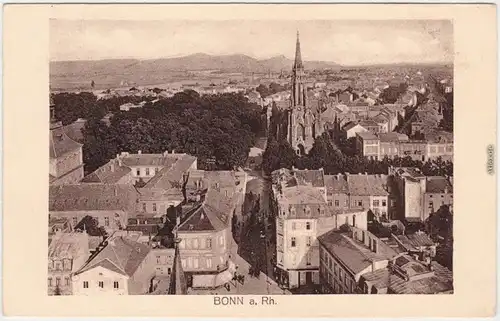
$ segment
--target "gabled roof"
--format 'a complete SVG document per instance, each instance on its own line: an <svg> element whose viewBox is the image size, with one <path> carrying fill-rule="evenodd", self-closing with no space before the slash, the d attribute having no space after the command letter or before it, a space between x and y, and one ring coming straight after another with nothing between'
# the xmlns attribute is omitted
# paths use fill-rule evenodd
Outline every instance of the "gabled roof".
<svg viewBox="0 0 500 321"><path fill-rule="evenodd" d="M342 233L336 230L333 230L318 237L318 240L325 249L332 254L346 266L349 270L355 274L359 273L372 264L372 261L379 261L388 260L396 255L397 253L380 241L378 242L379 252L377 253L373 252L363 244L352 239L346 233Z"/></svg>
<svg viewBox="0 0 500 321"><path fill-rule="evenodd" d="M158 188L169 189L173 187L180 188L182 184L183 176L187 173L189 169L197 159L196 157L186 154L182 154L170 167L166 166L155 175L145 186L145 188Z"/></svg>
<svg viewBox="0 0 500 321"><path fill-rule="evenodd" d="M191 232L208 231L219 231L228 227L233 213L234 205L234 200L226 197L214 189L210 189L205 196L204 201L194 208L189 210L186 214L187 218L179 226L179 232L186 232L193 231Z"/></svg>
<svg viewBox="0 0 500 321"><path fill-rule="evenodd" d="M138 194L134 187L129 185L99 184L79 184L77 185L51 185L49 188L49 211L76 211L109 210L121 210L128 211L134 209Z"/></svg>
<svg viewBox="0 0 500 321"><path fill-rule="evenodd" d="M49 152L50 158L57 158L62 156L66 154L80 149L83 145L73 140L64 132L64 128L62 127L57 127L50 130L49 139Z"/></svg>
<svg viewBox="0 0 500 321"><path fill-rule="evenodd" d="M129 277L132 277L142 262L148 254L150 250L149 246L121 237L115 237L111 236L106 242L107 243L101 250L94 254L86 264L74 274L80 274L90 270L96 267L101 267Z"/></svg>
<svg viewBox="0 0 500 321"><path fill-rule="evenodd" d="M432 176L426 178L426 193L446 193L444 192L452 193L453 189L453 188L450 182L446 177L438 176Z"/></svg>
<svg viewBox="0 0 500 321"><path fill-rule="evenodd" d="M360 174L358 175L354 174L352 175L348 175L347 178L350 194L352 195L379 196L388 196L389 194L387 191L387 175L374 175Z"/></svg>
<svg viewBox="0 0 500 321"><path fill-rule="evenodd" d="M346 177L343 175L339 174L337 175L325 175L325 183L328 192L337 193L345 193L345 194L349 193L348 183Z"/></svg>
<svg viewBox="0 0 500 321"><path fill-rule="evenodd" d="M112 159L106 164L102 166L90 174L86 176L82 179L82 183L93 183L114 184L127 175L131 172L131 168L126 166L120 166L118 161L116 159Z"/></svg>

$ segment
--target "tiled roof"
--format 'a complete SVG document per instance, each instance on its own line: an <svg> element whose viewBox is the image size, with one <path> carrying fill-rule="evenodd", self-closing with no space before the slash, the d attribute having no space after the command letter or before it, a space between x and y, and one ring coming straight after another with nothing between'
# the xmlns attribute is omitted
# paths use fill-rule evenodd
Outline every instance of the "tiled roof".
<svg viewBox="0 0 500 321"><path fill-rule="evenodd" d="M131 168L124 166L119 166L119 162L115 159L112 159L106 164L102 166L96 170L92 173L88 175L83 178L82 183L93 183L114 184L127 175L131 172Z"/></svg>
<svg viewBox="0 0 500 321"><path fill-rule="evenodd" d="M318 237L321 244L332 254L346 266L349 270L355 274L359 273L372 264L372 261L380 261L387 260L395 256L397 254L391 248L387 247L382 250L384 246L383 242L378 243L380 249L380 253L375 253L360 243L352 239L346 234L333 230Z"/></svg>
<svg viewBox="0 0 500 321"><path fill-rule="evenodd" d="M73 232L69 233L63 233L57 234L52 237L52 241L48 249L48 258L75 258L79 256L87 255L88 245L89 239L87 233Z"/></svg>
<svg viewBox="0 0 500 321"><path fill-rule="evenodd" d="M109 210L118 210L131 211L135 206L138 194L133 186L125 185L88 184L81 184L79 185L53 185L49 187L49 211L76 211Z"/></svg>
<svg viewBox="0 0 500 321"><path fill-rule="evenodd" d="M367 120L362 120L358 123L362 126L365 127L369 126L373 127L378 126L377 122L373 121L375 120L365 119Z"/></svg>
<svg viewBox="0 0 500 321"><path fill-rule="evenodd" d="M123 237L115 237L111 236L107 241L107 245L103 247L100 251L93 255L90 259L76 274L80 274L99 266L106 268L127 276L132 277L137 269L148 254L150 250L149 247L140 243L132 241Z"/></svg>
<svg viewBox="0 0 500 321"><path fill-rule="evenodd" d="M390 291L399 294L430 294L441 293L453 290L453 282L450 271L435 262L431 263L435 271L429 276L407 281L397 275L392 274L389 280L389 287ZM412 266L404 269L406 270L410 269L410 274L417 275L425 272L413 271L411 270L420 265L420 269L427 269L423 264L413 261L414 262L409 264Z"/></svg>
<svg viewBox="0 0 500 321"><path fill-rule="evenodd" d="M325 175L325 184L327 188L327 191L334 193L345 193L345 194L349 193L349 190L347 180L345 176L340 174L338 175Z"/></svg>
<svg viewBox="0 0 500 321"><path fill-rule="evenodd" d="M432 176L426 178L426 193L444 193L446 192L451 193L453 192L453 188L448 179L444 177L438 176Z"/></svg>
<svg viewBox="0 0 500 321"><path fill-rule="evenodd" d="M123 156L122 155L118 156L121 158L123 165L131 167L136 166L158 166L169 167L175 163L180 156L179 154L144 154L127 154Z"/></svg>
<svg viewBox="0 0 500 321"><path fill-rule="evenodd" d="M226 197L214 189L208 191L203 202L194 208L190 209L188 213L186 213L187 218L185 220L179 227L179 232L198 231L210 231L212 230L219 231L227 228L231 218L234 207L234 200Z"/></svg>
<svg viewBox="0 0 500 321"><path fill-rule="evenodd" d="M407 135L399 133L394 132L390 132L388 133L381 133L379 134L379 138L381 142L391 142L406 141L409 139Z"/></svg>
<svg viewBox="0 0 500 321"><path fill-rule="evenodd" d="M138 188L137 190L139 194L140 200L158 200L158 198L167 198L170 200L184 201L184 197L180 188L170 188L166 190L161 188L149 188L146 187L142 188Z"/></svg>
<svg viewBox="0 0 500 321"><path fill-rule="evenodd" d="M174 295L182 295L187 294L187 284L185 275L182 267L181 260L181 256L179 251L178 244L176 244L175 249L174 256L174 260L172 268L172 273L170 277L169 287L168 290L168 294Z"/></svg>
<svg viewBox="0 0 500 321"><path fill-rule="evenodd" d="M291 170L283 168L275 171L272 173L273 183L276 184L284 183L286 187L303 186L320 187L325 187L324 176L324 172L322 169L316 170L296 170L298 169Z"/></svg>
<svg viewBox="0 0 500 321"><path fill-rule="evenodd" d="M183 175L187 173L189 169L196 160L196 157L187 154L183 154L170 166L166 166L155 175L145 186L147 188L159 188L168 189L172 187L179 187L182 183Z"/></svg>
<svg viewBox="0 0 500 321"><path fill-rule="evenodd" d="M388 196L389 194L387 191L387 175L374 175L360 174L358 175L354 174L347 176L347 180L350 194L362 196L362 195L369 196Z"/></svg>
<svg viewBox="0 0 500 321"><path fill-rule="evenodd" d="M376 135L370 132L360 132L356 133L356 135L361 137L362 139L367 140L376 140L379 138Z"/></svg>
<svg viewBox="0 0 500 321"><path fill-rule="evenodd" d="M283 191L283 196L287 201L287 203L292 204L324 204L325 202L324 196L321 192L314 188L301 186L297 186L292 188L288 188Z"/></svg>
<svg viewBox="0 0 500 321"><path fill-rule="evenodd" d="M71 139L77 142L81 142L83 139L83 135L82 130L85 126L86 120L82 119L79 119L74 122L68 125L64 126L63 130Z"/></svg>
<svg viewBox="0 0 500 321"><path fill-rule="evenodd" d="M343 127L342 129L346 131L351 129L357 126L361 126L362 128L362 125L358 123L352 122L353 121L346 123Z"/></svg>
<svg viewBox="0 0 500 321"><path fill-rule="evenodd" d="M81 148L82 144L76 142L70 138L64 131L63 127L58 127L50 130L49 151L50 158L57 158L63 155Z"/></svg>

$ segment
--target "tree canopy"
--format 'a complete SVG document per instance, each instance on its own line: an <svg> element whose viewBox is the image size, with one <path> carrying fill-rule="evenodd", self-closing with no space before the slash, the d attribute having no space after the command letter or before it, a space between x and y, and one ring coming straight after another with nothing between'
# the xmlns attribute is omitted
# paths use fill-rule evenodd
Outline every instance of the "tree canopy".
<svg viewBox="0 0 500 321"><path fill-rule="evenodd" d="M214 163L215 169L231 169L237 166L241 166L246 162L249 150L264 127L260 115L262 110L258 105L251 103L241 94L224 94L200 96L196 91L188 90L176 93L173 97L160 100L126 112L119 111L119 105L127 101L144 101L141 97L123 97L99 100L91 93L69 94L59 94L55 95L57 117L67 124L81 117L88 120L82 130L83 136L85 169L88 174L104 164L118 153L125 151L136 153L140 150L145 153L162 153L166 150L187 153L198 157L198 167L205 169ZM101 119L109 111L114 112L109 125ZM76 106L72 103L77 101L80 105ZM85 106L83 112L78 106Z"/></svg>

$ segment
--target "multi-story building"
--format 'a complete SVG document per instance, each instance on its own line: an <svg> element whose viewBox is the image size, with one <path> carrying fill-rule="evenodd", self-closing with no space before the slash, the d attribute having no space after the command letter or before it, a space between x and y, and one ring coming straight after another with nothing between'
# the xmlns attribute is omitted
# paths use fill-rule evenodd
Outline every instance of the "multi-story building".
<svg viewBox="0 0 500 321"><path fill-rule="evenodd" d="M130 185L85 184L80 184L76 185L51 185L49 189L49 218L67 218L73 228L86 216L93 216L98 222L99 226L103 226L109 233L113 231L125 228L129 214L134 212L137 205L138 198L138 194L135 188Z"/></svg>
<svg viewBox="0 0 500 321"><path fill-rule="evenodd" d="M393 179L394 185L399 206L399 219L410 221L424 221L428 218L430 214L435 212L443 205L453 206L453 190L452 181L450 178L439 176L426 177L417 168L390 167L389 174Z"/></svg>
<svg viewBox="0 0 500 321"><path fill-rule="evenodd" d="M276 217L276 236L277 258L276 266L279 270L279 276L281 283L291 288L319 283L319 255L317 237L330 230L345 224L352 225L367 229L367 210L362 208L352 210L345 205L345 199L340 193L338 197L333 196L332 189L328 193L328 186L324 183L327 179L322 170L296 170L290 171L284 169L273 172L273 190L271 207Z"/></svg>
<svg viewBox="0 0 500 321"><path fill-rule="evenodd" d="M232 279L235 266L230 259L230 254L233 243L231 231L231 221L235 208L235 197L229 198L214 189L209 189L200 201L187 207L182 216L177 232L180 239L179 248L183 269L187 276L189 286L196 288L215 288L225 284Z"/></svg>
<svg viewBox="0 0 500 321"><path fill-rule="evenodd" d="M74 184L80 182L84 175L82 147L83 145L73 140L67 135L61 122L55 121L55 107L51 99L51 118L49 138L49 183L54 185L69 184Z"/></svg>
<svg viewBox="0 0 500 321"><path fill-rule="evenodd" d="M48 249L48 295L69 295L73 294L72 281L73 274L84 264L89 257L89 239L87 233L83 232L73 232L67 233L58 231L54 234Z"/></svg>
<svg viewBox="0 0 500 321"><path fill-rule="evenodd" d="M440 157L444 160L452 160L453 154L453 141L448 139L446 135L438 136L433 136L428 140L421 140L409 139L407 135L395 132L374 134L370 132L356 132L356 149L358 154L371 159L380 160L386 157L393 158L397 156L401 158L410 157L414 160L422 161L422 162Z"/></svg>
<svg viewBox="0 0 500 321"><path fill-rule="evenodd" d="M397 252L369 232L355 227L351 227L344 230L333 230L319 237L320 257L320 274L322 293L349 294L356 294L360 293L359 284L361 276L367 273L387 267L389 260L396 256Z"/></svg>
<svg viewBox="0 0 500 321"><path fill-rule="evenodd" d="M151 288L151 282L155 274L156 260L151 250L148 246L134 241L123 236L111 236L94 252L90 258L79 270L74 273L72 284L73 288L73 294L93 296L98 295L137 295L149 293Z"/></svg>

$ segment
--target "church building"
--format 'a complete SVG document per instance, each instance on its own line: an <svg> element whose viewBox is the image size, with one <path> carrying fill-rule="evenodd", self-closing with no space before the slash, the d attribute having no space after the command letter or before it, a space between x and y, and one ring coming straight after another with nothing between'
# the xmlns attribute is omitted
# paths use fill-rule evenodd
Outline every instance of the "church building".
<svg viewBox="0 0 500 321"><path fill-rule="evenodd" d="M319 111L310 104L307 93L306 77L301 56L301 51L299 35L297 31L297 37L295 59L292 71L291 90L290 105L287 111L287 121L288 125L287 132L287 140L295 151L301 156L307 154L312 147L316 137L322 135L323 129L320 123Z"/></svg>

